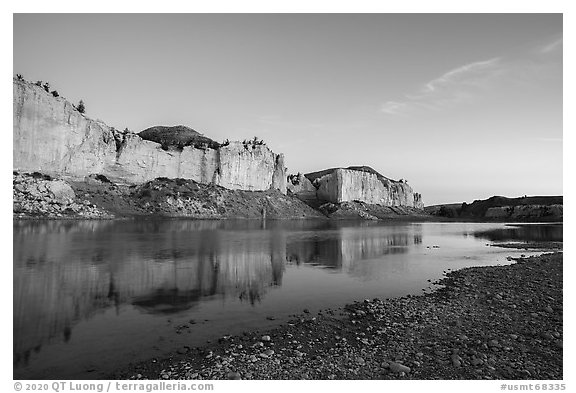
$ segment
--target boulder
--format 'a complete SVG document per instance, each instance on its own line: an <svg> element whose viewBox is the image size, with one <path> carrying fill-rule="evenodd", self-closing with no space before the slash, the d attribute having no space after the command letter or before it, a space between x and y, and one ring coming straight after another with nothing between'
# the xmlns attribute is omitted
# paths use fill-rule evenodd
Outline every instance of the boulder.
<svg viewBox="0 0 576 393"><path fill-rule="evenodd" d="M58 203L62 204L66 204L71 202L76 198L75 194L73 190L66 182L59 180L53 180L46 183L45 187L51 198L55 200Z"/></svg>

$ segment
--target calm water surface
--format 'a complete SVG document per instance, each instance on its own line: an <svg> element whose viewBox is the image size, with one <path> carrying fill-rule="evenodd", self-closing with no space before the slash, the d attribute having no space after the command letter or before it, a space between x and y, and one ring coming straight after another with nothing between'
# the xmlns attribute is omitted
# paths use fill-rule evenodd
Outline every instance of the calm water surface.
<svg viewBox="0 0 576 393"><path fill-rule="evenodd" d="M313 313L323 308L340 306L357 299L418 294L447 269L507 263L506 257L528 252L487 246L501 241L544 240L562 240L562 226L509 227L502 224L456 223L410 223L286 221L210 221L168 220L164 221L14 221L14 314L14 379L96 379L130 362L159 357L184 346L196 347L226 334L238 334L245 330L270 327L307 308Z"/></svg>

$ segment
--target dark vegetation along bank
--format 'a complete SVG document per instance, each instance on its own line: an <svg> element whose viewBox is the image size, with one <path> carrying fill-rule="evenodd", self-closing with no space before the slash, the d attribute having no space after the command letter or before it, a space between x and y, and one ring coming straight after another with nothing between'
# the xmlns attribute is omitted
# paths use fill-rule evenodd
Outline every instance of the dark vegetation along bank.
<svg viewBox="0 0 576 393"><path fill-rule="evenodd" d="M316 204L289 193L285 195L276 190L257 191L230 190L220 186L203 184L187 179L174 179L160 178L137 185L126 185L113 183L103 175L90 175L82 181L74 181L38 173L23 173L13 172L13 208L14 218L88 219L101 219L139 217L175 217L207 219L240 218L261 218L280 219L313 218L387 220L470 220L493 221L563 221L563 197L536 197L512 198L496 197L471 203L429 206L423 210L407 206L385 206L356 201Z"/></svg>
<svg viewBox="0 0 576 393"><path fill-rule="evenodd" d="M510 198L499 196L494 196L485 200L476 200L470 204L464 203L447 204L430 206L424 208L426 212L437 217L453 219L470 220L511 221L511 220L522 221L562 221L563 217L563 196L527 196L516 198Z"/></svg>
<svg viewBox="0 0 576 393"><path fill-rule="evenodd" d="M66 181L38 173L22 174L14 172L13 177L13 210L15 218L56 218L60 219L91 218L160 217L182 217L204 219L243 218L260 218L264 216L271 219L298 218L319 218L326 217L296 198L285 195L276 190L262 191L253 191L231 190L215 185L204 185L191 180L159 178L139 185L121 185L110 182L107 178L101 175L92 175L84 181Z"/></svg>
<svg viewBox="0 0 576 393"><path fill-rule="evenodd" d="M557 380L563 378L563 340L562 251L557 250L540 256L517 259L512 265L472 268L449 272L439 283L442 289L420 296L410 296L394 299L368 299L334 310L322 310L313 316L306 310L291 321L273 330L258 332L247 332L239 336L224 336L215 343L199 348L185 347L165 359L156 359L132 365L109 377L127 379L514 379ZM555 243L547 247L562 247Z"/></svg>
<svg viewBox="0 0 576 393"><path fill-rule="evenodd" d="M14 218L21 219L38 218L61 219L100 219L150 217L209 219L243 218L254 219L327 219L416 219L423 220L432 218L420 209L408 207L391 207L367 204L359 201L345 202L338 204L326 204L321 207L311 206L293 195L286 195L276 190L258 191L231 190L217 185L203 184L187 179L176 179L160 178L137 185L125 185L113 183L103 175L90 175L83 181L66 180L39 173L23 173L13 172L13 210Z"/></svg>

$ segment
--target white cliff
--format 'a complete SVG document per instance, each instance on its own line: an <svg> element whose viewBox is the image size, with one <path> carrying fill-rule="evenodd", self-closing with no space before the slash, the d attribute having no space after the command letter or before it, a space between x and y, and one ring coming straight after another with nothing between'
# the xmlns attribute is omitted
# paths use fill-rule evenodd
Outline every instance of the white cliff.
<svg viewBox="0 0 576 393"><path fill-rule="evenodd" d="M218 164L216 171L216 183L224 187L232 189L241 189L253 191L258 190L265 190L271 188L281 189L285 194L286 190L286 177L283 156L275 154L264 145L260 145L244 144L240 142L230 142L229 145L222 147L218 150L219 155Z"/></svg>
<svg viewBox="0 0 576 393"><path fill-rule="evenodd" d="M266 146L233 142L215 149L187 146L182 149L164 150L159 143L144 140L136 134L120 132L101 122L92 120L79 112L67 101L61 97L55 98L40 87L24 81L13 79L13 169L19 171L34 171L76 179L83 179L91 174L101 174L118 183L138 184L160 177L191 179L204 184L213 183L230 189L257 190L277 189L286 194L286 178L283 155L274 153Z"/></svg>
<svg viewBox="0 0 576 393"><path fill-rule="evenodd" d="M411 187L405 181L395 181L384 177L371 170L366 170L337 168L332 170L324 171L315 178L315 174L310 174L306 176L313 179L313 183L317 189L316 192L317 199L334 203L338 203L350 201L358 201L385 206L407 206L422 209L423 203L420 194L414 193Z"/></svg>

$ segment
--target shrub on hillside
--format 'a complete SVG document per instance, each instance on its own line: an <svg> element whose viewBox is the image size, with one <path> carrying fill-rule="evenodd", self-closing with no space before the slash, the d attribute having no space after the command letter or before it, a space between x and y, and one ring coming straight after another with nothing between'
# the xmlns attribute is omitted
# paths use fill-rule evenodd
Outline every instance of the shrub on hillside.
<svg viewBox="0 0 576 393"><path fill-rule="evenodd" d="M258 145L264 145L264 141L262 140L257 140L259 139L255 136L252 140L244 140L243 143L245 149L248 149L250 145L251 145L254 150Z"/></svg>
<svg viewBox="0 0 576 393"><path fill-rule="evenodd" d="M80 113L84 114L85 112L85 105L83 101L84 100L80 100L76 108Z"/></svg>

